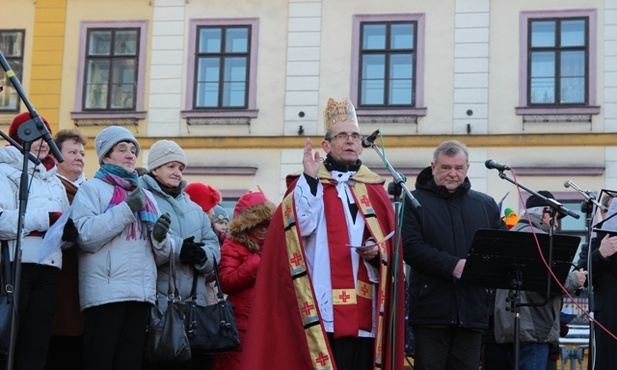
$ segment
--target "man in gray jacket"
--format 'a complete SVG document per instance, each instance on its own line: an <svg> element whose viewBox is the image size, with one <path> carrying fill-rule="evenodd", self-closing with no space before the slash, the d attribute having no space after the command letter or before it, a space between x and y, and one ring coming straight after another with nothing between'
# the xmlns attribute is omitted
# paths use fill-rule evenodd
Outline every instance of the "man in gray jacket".
<svg viewBox="0 0 617 370"><path fill-rule="evenodd" d="M558 344L559 338L559 320L562 300L561 295L553 296L546 302L545 295L537 292L524 291L520 293L520 303L525 305L520 307L520 323L519 338L520 342L519 365L519 370L545 370L549 356L549 351L551 344ZM495 338L502 346L509 359L510 370L514 361L514 348L513 344L515 340L514 321L514 314L509 310L510 304L508 300L509 290L497 289L495 300ZM548 206L545 200L535 195L531 195L526 202L526 211L511 231L543 233L549 233L554 210ZM580 271L573 271L568 276L565 287L569 291L574 291L584 285L586 272ZM559 226L559 220L566 215L560 213L553 219L555 229ZM543 190L538 193L548 198L555 199L552 193Z"/></svg>

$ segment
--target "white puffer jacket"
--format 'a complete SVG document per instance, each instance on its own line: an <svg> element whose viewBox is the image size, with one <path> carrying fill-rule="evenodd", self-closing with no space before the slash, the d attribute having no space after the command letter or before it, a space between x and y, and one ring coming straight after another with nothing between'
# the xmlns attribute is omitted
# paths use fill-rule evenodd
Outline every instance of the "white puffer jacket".
<svg viewBox="0 0 617 370"><path fill-rule="evenodd" d="M41 249L43 241L42 236L28 236L33 231L44 232L49 229L49 212L64 212L69 205L65 189L56 175L57 167L47 170L42 163L35 166L32 162L28 162L28 167L30 190L28 196L26 212L24 220L24 227L22 247L22 263L38 263L41 256ZM9 247L11 251L11 260L14 259L13 252L17 235L17 227L19 216L19 187L23 165L23 154L14 147L0 147L0 240L9 240ZM59 249L50 256L40 262L42 264L62 268L62 253Z"/></svg>
<svg viewBox="0 0 617 370"><path fill-rule="evenodd" d="M80 305L82 310L91 307L110 303L132 301L155 303L156 292L157 265L167 262L173 247L173 239L169 233L159 244L149 234L147 239L128 238L128 232L131 224L137 220L125 201L108 209L113 194L114 186L94 177L81 185L72 203L71 216L78 228L79 262L79 281ZM145 194L154 202L152 194L144 189Z"/></svg>

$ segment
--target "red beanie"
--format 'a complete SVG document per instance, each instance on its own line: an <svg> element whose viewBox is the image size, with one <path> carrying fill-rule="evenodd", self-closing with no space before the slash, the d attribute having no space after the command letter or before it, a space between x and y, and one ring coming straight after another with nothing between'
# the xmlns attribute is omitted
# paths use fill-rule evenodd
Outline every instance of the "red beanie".
<svg viewBox="0 0 617 370"><path fill-rule="evenodd" d="M262 204L269 202L264 193L260 192L248 192L241 196L236 205L233 214L234 219L243 212L256 206Z"/></svg>
<svg viewBox="0 0 617 370"><path fill-rule="evenodd" d="M16 141L20 145L23 143L18 134L18 128L24 123L31 119L30 112L23 112L15 116L9 128L9 137ZM42 120L51 134L51 129L49 124L47 120L43 116L39 116Z"/></svg>
<svg viewBox="0 0 617 370"><path fill-rule="evenodd" d="M201 183L197 182L195 183L191 183L186 186L184 190L186 194L188 194L191 200L198 204L204 212L208 212L221 201L221 196L220 192L216 189L208 185Z"/></svg>

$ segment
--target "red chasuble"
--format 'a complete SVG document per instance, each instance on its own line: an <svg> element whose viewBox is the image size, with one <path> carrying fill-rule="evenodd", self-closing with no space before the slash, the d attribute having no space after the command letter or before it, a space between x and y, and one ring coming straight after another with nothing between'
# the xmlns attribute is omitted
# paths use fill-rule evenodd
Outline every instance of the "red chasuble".
<svg viewBox="0 0 617 370"><path fill-rule="evenodd" d="M277 209L270 225L264 246L255 288L247 333L243 346L242 369L336 369L326 334L320 319L319 310L310 278L296 220L293 189L297 180L297 176L288 178L287 196ZM399 247L399 259L394 267L394 237L380 244L380 282L377 290L379 307L376 319L377 324L373 368L399 370L404 369L404 277L402 265L402 254ZM355 180L354 192L359 209L358 217L363 217L371 234L377 241L395 229L395 225L391 202L383 187L383 180L363 165L350 182ZM322 165L319 174L320 180L324 185L324 192L336 192L336 188L327 185L336 183ZM396 293L393 284L395 269L398 281Z"/></svg>

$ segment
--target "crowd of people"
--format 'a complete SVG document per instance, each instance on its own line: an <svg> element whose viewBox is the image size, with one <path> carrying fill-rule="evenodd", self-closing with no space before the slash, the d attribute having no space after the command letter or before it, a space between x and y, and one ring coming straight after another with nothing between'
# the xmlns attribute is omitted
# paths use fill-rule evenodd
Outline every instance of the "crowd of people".
<svg viewBox="0 0 617 370"><path fill-rule="evenodd" d="M84 178L86 139L76 130L61 130L53 138L65 161L57 163L47 142L40 138L27 147L38 161L28 160L29 190L21 240L17 240L20 211L20 188L24 158L17 146L0 147L0 240L8 241L12 253L19 246L21 269L13 362L13 369L162 370L308 369L325 368L343 370L404 369L408 323L413 331L413 369L511 369L517 353L521 369L546 370L559 339L560 294L546 297L537 292L522 292L520 352L514 353L513 313L508 308L511 291L466 284L462 280L475 233L481 229L521 232L551 233L564 215L543 198L555 199L549 191L538 192L544 197L530 196L518 221L507 226L495 199L470 187L468 150L460 141L446 140L435 149L431 163L418 174L412 194L421 207L405 201L402 215L395 215L384 179L362 163L362 136L352 101L329 99L324 114L325 135L319 146L306 139L300 170L287 176L285 197L277 203L260 191L250 191L239 198L231 216L223 205L220 192L210 185L183 180L183 172L189 164L183 149L173 140L158 140L149 149L145 168L136 167L142 149L136 137L123 126L109 126L93 139L99 167L91 179ZM233 305L241 346L218 354L193 351L191 360L178 363L160 363L144 360L144 346L150 308L166 308L170 257L176 262L175 279L181 297L191 297L200 307L216 303L219 288ZM607 235L593 239L564 284L571 293L586 286L588 264L593 264L596 318L615 334L617 330L617 316L612 309L617 285L617 236ZM595 369L617 368L617 340L598 330ZM19 127L31 118L28 112L15 116L8 135L20 146ZM51 250L44 239L49 230L60 230L60 241ZM217 265L221 284L216 286L213 272ZM608 208L613 197L607 196L601 202ZM407 275L403 274L403 262L411 267Z"/></svg>

